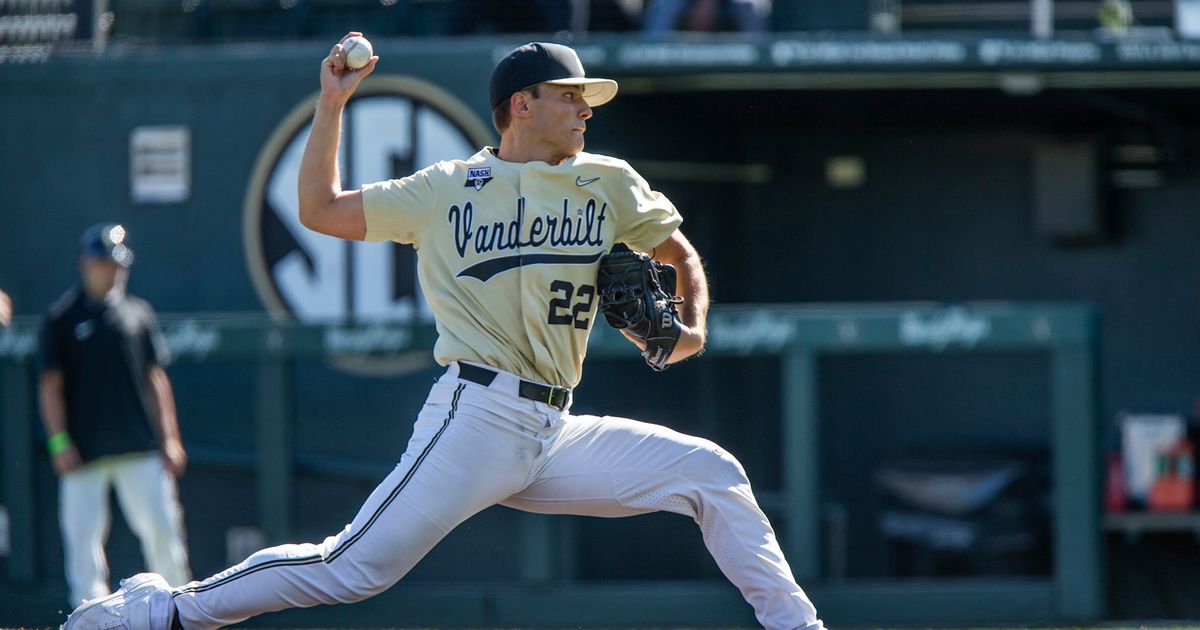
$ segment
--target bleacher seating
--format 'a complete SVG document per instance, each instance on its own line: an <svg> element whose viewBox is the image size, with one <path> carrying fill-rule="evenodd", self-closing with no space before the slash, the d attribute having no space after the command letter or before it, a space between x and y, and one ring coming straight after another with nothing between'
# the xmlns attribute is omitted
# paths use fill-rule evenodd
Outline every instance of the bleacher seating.
<svg viewBox="0 0 1200 630"><path fill-rule="evenodd" d="M0 0L0 63L20 63L41 61L47 59L53 46L57 43L81 36L91 36L90 11L86 17L76 13L76 0Z"/></svg>
<svg viewBox="0 0 1200 630"><path fill-rule="evenodd" d="M179 2L165 2L161 0L112 0L116 21L113 34L115 38L138 41L251 41L258 40L324 38L343 34L352 28L369 29L373 34L382 36L429 35L446 31L447 16L453 7L453 0L183 0Z"/></svg>
<svg viewBox="0 0 1200 630"><path fill-rule="evenodd" d="M120 42L191 43L331 38L355 28L370 31L373 36L393 37L505 32L547 32L545 26L569 11L568 0L107 0L107 7L97 21L94 0L0 0L0 46L46 46L71 39L90 39L98 23L102 34ZM1031 0L841 0L827 4L802 0L775 0L769 28L777 32L887 32L894 33L949 32L1030 33ZM1054 0L1053 5L1053 32L1090 32L1098 27L1099 0ZM1170 29L1174 21L1174 0L1132 0L1134 27ZM590 0L593 29L632 28L627 17L620 27L611 20L596 19L596 11L624 0ZM877 19L886 11L888 20Z"/></svg>
<svg viewBox="0 0 1200 630"><path fill-rule="evenodd" d="M907 32L927 30L1006 31L1028 32L1030 28L1030 0L920 0L908 2L898 2L901 30ZM1086 31L1098 27L1097 13L1101 2L1094 0L1054 0L1053 13L1055 31ZM1146 27L1171 27L1174 19L1174 3L1170 0L1134 0L1131 4L1136 25Z"/></svg>

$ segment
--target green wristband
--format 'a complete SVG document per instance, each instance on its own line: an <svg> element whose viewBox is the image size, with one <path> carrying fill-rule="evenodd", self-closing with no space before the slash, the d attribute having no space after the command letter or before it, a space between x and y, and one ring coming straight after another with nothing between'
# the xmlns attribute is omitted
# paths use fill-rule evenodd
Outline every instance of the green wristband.
<svg viewBox="0 0 1200 630"><path fill-rule="evenodd" d="M64 431L55 434L47 440L47 450L52 455L56 455L68 449L71 445L71 440L69 434Z"/></svg>

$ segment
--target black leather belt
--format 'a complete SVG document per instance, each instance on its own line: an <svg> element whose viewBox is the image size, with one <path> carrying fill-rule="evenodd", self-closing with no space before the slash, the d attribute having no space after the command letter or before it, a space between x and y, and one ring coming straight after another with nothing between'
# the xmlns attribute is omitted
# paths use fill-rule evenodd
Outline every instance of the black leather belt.
<svg viewBox="0 0 1200 630"><path fill-rule="evenodd" d="M570 397L571 390L567 388L547 386L537 383L521 380L518 389L518 393L521 397L550 405L561 410L565 409ZM460 362L458 378L484 386L490 386L498 374L492 370Z"/></svg>

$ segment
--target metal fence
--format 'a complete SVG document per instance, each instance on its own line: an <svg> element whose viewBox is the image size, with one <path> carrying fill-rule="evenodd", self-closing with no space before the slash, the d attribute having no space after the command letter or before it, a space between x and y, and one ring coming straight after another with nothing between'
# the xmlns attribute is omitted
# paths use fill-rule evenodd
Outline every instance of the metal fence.
<svg viewBox="0 0 1200 630"><path fill-rule="evenodd" d="M1102 616L1098 444L1095 399L1096 321L1086 306L1050 304L973 304L954 307L901 305L719 307L710 316L709 357L778 356L783 482L779 492L759 492L763 506L782 515L780 536L796 576L810 591L830 623L966 623L1097 619ZM1047 352L1052 395L1053 573L1048 577L868 581L831 577L829 535L822 523L821 411L818 407L819 357L831 355L906 353L985 353L1017 350ZM520 544L518 581L500 584L425 585L395 590L376 603L358 606L355 614L339 618L339 625L434 623L441 625L541 625L585 620L593 624L640 625L658 623L745 624L747 611L725 585L698 583L646 583L636 587L576 582L561 557L572 533L549 517L523 515L509 538ZM347 461L298 462L293 450L294 392L290 371L296 360L384 358L430 348L435 332L425 324L300 325L253 319L194 315L166 317L163 328L177 359L188 362L233 361L254 363L253 453L239 462L254 466L257 521L269 541L287 541L294 531L295 498L292 486L298 467L334 478L354 477L363 463ZM36 414L31 360L36 350L36 321L23 320L0 332L0 417L3 421L3 480L12 536L7 582L20 585L36 578L36 537L52 535L37 523L33 484ZM617 333L599 327L593 336L591 356L637 358L632 349ZM437 613L434 603L453 599L462 618ZM284 618L291 624L325 623L328 617L318 614ZM239 458L210 452L197 455L238 465Z"/></svg>

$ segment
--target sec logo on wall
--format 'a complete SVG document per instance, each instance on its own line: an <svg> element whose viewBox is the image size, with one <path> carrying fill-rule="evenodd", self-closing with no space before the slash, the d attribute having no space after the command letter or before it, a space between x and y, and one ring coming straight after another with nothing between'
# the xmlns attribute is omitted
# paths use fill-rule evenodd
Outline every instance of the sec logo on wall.
<svg viewBox="0 0 1200 630"><path fill-rule="evenodd" d="M258 157L244 201L243 234L248 269L258 296L273 317L315 324L344 323L406 323L416 319L433 321L419 290L414 249L393 243L350 242L312 232L300 224L298 216L297 179L304 147L311 129L315 95L299 103L274 130ZM344 189L351 190L368 183L405 176L436 161L467 158L484 145L495 143L492 130L462 102L433 83L406 77L382 76L368 78L348 103L343 117L339 164ZM383 361L355 361L353 371L392 372ZM385 327L373 331L372 336L387 339Z"/></svg>

